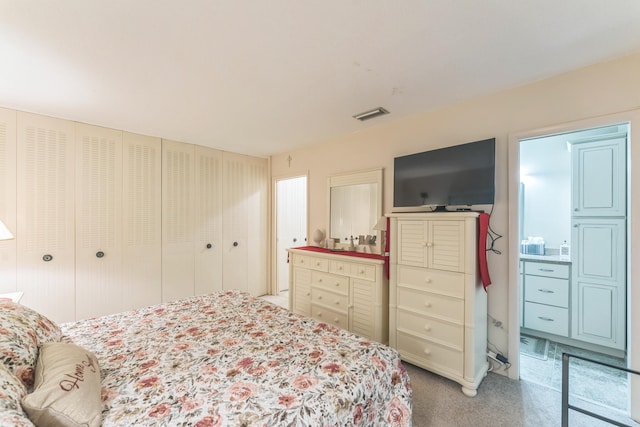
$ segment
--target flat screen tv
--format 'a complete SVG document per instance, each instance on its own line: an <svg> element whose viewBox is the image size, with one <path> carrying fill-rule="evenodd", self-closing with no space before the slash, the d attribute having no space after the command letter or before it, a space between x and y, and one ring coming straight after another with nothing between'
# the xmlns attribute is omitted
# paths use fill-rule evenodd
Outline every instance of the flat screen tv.
<svg viewBox="0 0 640 427"><path fill-rule="evenodd" d="M494 203L495 185L495 138L483 140L394 158L394 211L447 210L469 209L473 205L485 205Z"/></svg>

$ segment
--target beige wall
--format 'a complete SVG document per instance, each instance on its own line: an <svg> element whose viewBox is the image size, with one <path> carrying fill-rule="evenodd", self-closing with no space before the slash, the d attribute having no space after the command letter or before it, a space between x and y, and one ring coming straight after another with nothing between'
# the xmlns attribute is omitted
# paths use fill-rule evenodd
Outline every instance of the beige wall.
<svg viewBox="0 0 640 427"><path fill-rule="evenodd" d="M489 327L489 341L506 353L509 346L508 339L510 292L517 292L517 283L510 282L510 263L517 265L517 252L509 252L509 203L509 179L518 179L512 169L510 178L508 147L518 146L514 142L514 135L521 135L540 129L558 129L576 122L640 108L640 54L600 64L513 89L475 99L435 111L429 111L396 121L389 121L353 134L345 135L301 150L283 153L272 157L272 175L278 177L309 173L309 229L326 228L326 178L335 173L384 166L384 208L387 213L392 209L393 157L492 137L496 137L496 201L491 223L494 230L505 236L495 244L503 255L489 254L489 263L493 284L489 289L489 315L505 324L503 328ZM632 119L632 148L640 143L640 120ZM632 164L640 164L640 152L632 149L631 156ZM640 188L632 188L636 200L640 199ZM638 117L638 114L629 113L629 117ZM632 231L635 236L640 237L640 232ZM386 120L392 120L393 112ZM287 159L291 155L290 167Z"/></svg>

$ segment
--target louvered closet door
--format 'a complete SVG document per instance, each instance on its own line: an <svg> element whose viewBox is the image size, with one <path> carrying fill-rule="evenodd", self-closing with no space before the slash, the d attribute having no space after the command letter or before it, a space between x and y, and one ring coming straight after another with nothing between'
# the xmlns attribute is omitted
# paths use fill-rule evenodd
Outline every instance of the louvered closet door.
<svg viewBox="0 0 640 427"><path fill-rule="evenodd" d="M195 291L196 295L222 290L222 248L223 244L222 231L222 161L223 155L222 151L196 146L195 151L195 183L196 187L195 208Z"/></svg>
<svg viewBox="0 0 640 427"><path fill-rule="evenodd" d="M22 303L58 322L75 321L75 240L74 219L75 143L73 122L19 112L17 116L18 147L17 152L17 241L18 289L24 292Z"/></svg>
<svg viewBox="0 0 640 427"><path fill-rule="evenodd" d="M267 209L267 197L268 191L266 159L261 159L225 152L223 156L224 161L223 180L224 185L223 198L224 209L223 256L223 288L245 290L254 295L266 294L266 281Z"/></svg>
<svg viewBox="0 0 640 427"><path fill-rule="evenodd" d="M12 234L16 237L16 129L16 111L0 108L0 220L5 224ZM0 241L0 292L12 292L18 290L16 286L16 239Z"/></svg>
<svg viewBox="0 0 640 427"><path fill-rule="evenodd" d="M194 295L194 250L195 244L194 229L195 185L195 150L193 145L173 141L163 140L162 145L163 158L162 163L162 301L166 302Z"/></svg>
<svg viewBox="0 0 640 427"><path fill-rule="evenodd" d="M161 302L162 269L161 222L161 163L162 153L161 140L157 138L123 132L123 207L122 214L123 236L123 285L125 293L124 308L128 310L159 303Z"/></svg>
<svg viewBox="0 0 640 427"><path fill-rule="evenodd" d="M76 318L83 319L123 311L125 294L123 290L122 271L122 131L115 130L77 123L75 132L76 146Z"/></svg>

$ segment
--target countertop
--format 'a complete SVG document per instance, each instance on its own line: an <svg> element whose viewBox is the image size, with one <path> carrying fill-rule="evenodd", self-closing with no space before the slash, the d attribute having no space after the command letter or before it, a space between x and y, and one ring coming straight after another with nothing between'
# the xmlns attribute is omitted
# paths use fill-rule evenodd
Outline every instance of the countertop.
<svg viewBox="0 0 640 427"><path fill-rule="evenodd" d="M565 263L570 264L571 262L569 258L558 255L538 255L524 254L520 254L520 259L523 260L538 261L558 263Z"/></svg>

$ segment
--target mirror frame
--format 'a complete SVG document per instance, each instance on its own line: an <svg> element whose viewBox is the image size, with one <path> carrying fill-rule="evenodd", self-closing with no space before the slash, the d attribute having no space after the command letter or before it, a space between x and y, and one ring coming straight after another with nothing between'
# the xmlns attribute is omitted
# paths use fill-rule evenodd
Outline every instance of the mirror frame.
<svg viewBox="0 0 640 427"><path fill-rule="evenodd" d="M379 218L383 216L383 168L377 168L359 171L342 173L329 176L327 188L327 234L327 238L331 238L331 192L332 188L341 186L365 184L374 184L378 199L376 206L376 217ZM371 252L379 254L385 249L380 246L382 243L382 232L379 230L370 230L375 231L376 239L376 244ZM348 245L341 242L338 244L343 247Z"/></svg>

